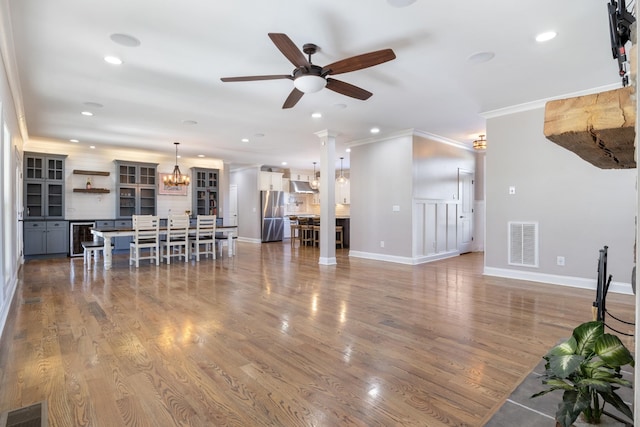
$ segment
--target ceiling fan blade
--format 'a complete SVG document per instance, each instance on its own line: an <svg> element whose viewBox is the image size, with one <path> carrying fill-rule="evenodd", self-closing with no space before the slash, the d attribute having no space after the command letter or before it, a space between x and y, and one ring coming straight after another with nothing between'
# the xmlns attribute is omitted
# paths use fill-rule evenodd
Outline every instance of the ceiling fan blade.
<svg viewBox="0 0 640 427"><path fill-rule="evenodd" d="M297 67L310 67L310 64L303 53L286 34L280 33L267 33L275 45L290 62Z"/></svg>
<svg viewBox="0 0 640 427"><path fill-rule="evenodd" d="M327 78L327 83L326 88L341 94L354 98L362 100L366 100L373 95L372 93L358 87L345 82L341 81L335 79Z"/></svg>
<svg viewBox="0 0 640 427"><path fill-rule="evenodd" d="M296 88L294 88L285 101L282 108L286 109L294 107L304 94L305 93L301 91Z"/></svg>
<svg viewBox="0 0 640 427"><path fill-rule="evenodd" d="M396 58L395 54L392 49L382 49L384 50L375 51L341 60L323 67L322 72L323 75L332 75L350 72L370 67L392 60Z"/></svg>
<svg viewBox="0 0 640 427"><path fill-rule="evenodd" d="M251 81L264 80L287 79L293 79L293 76L289 75L264 75L260 76L252 76L230 77L225 77L221 78L221 81L226 82L238 82Z"/></svg>

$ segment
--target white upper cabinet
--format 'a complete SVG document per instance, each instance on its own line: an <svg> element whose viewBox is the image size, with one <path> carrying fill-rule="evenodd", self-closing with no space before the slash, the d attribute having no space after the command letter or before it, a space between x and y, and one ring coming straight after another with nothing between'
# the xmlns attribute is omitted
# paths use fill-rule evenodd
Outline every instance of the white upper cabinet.
<svg viewBox="0 0 640 427"><path fill-rule="evenodd" d="M259 181L259 191L283 191L283 173L277 172L261 171Z"/></svg>

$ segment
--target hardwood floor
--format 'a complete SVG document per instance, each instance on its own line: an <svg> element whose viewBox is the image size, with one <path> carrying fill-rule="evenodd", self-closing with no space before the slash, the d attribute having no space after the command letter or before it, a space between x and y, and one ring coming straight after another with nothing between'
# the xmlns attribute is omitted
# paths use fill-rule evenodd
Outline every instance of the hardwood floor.
<svg viewBox="0 0 640 427"><path fill-rule="evenodd" d="M349 258L339 249L337 267L318 266L316 248L291 248L288 242L259 245L239 242L237 257L157 266L142 262L140 268L129 267L126 255L114 255L114 269L105 272L101 265L86 271L81 258L29 261L23 266L19 288L0 345L0 412L47 400L50 426L228 426L482 426L554 343L567 336L578 323L591 319L592 291L482 276L483 254L471 254L418 266L411 266ZM607 307L619 317L634 319L634 296L610 294Z"/></svg>

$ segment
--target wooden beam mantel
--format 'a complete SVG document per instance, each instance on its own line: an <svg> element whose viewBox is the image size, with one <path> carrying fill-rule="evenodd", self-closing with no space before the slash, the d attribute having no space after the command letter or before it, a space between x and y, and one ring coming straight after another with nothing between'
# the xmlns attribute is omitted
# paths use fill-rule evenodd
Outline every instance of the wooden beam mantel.
<svg viewBox="0 0 640 427"><path fill-rule="evenodd" d="M545 115L544 134L548 139L573 152L590 163L602 169L622 169L635 168L634 149L636 114L635 87L628 86L620 89L590 95L551 101L546 104Z"/></svg>

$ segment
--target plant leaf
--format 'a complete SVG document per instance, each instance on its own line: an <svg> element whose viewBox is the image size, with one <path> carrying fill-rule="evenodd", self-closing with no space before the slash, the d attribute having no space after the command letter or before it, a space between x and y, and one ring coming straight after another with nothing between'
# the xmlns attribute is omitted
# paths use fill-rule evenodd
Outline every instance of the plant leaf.
<svg viewBox="0 0 640 427"><path fill-rule="evenodd" d="M613 406L625 415L631 420L633 420L633 414L629 406L614 392L610 393L600 394L605 401Z"/></svg>
<svg viewBox="0 0 640 427"><path fill-rule="evenodd" d="M618 367L633 363L634 361L633 357L629 351L620 340L617 336L610 334L604 334L599 338L595 344L595 351L603 362L612 367Z"/></svg>
<svg viewBox="0 0 640 427"><path fill-rule="evenodd" d="M571 338L564 342L550 349L548 353L543 358L548 361L551 357L556 356L568 355L575 354L577 346L577 343L574 337Z"/></svg>
<svg viewBox="0 0 640 427"><path fill-rule="evenodd" d="M572 355L553 356L550 360L550 368L554 375L561 378L566 378L576 370L584 360L583 356L570 354Z"/></svg>
<svg viewBox="0 0 640 427"><path fill-rule="evenodd" d="M564 391L563 397L563 401L558 405L558 409L556 413L556 420L564 427L570 427L577 418L581 412L589 406L589 395L586 393L586 400L584 395L580 394L576 391L572 390Z"/></svg>
<svg viewBox="0 0 640 427"><path fill-rule="evenodd" d="M601 321L590 321L582 324L575 328L572 335L575 339L577 343L576 353L583 356L587 356L594 352L595 343L604 333L604 323Z"/></svg>

